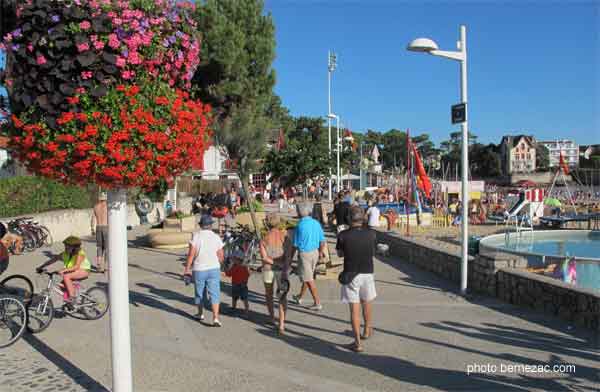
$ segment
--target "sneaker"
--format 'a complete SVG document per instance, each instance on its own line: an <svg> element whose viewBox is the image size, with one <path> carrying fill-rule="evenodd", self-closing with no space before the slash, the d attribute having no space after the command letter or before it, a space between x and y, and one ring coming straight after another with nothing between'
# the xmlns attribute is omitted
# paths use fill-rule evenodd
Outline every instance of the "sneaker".
<svg viewBox="0 0 600 392"><path fill-rule="evenodd" d="M200 313L198 313L193 316L193 317L198 320L203 321L205 319L204 314Z"/></svg>
<svg viewBox="0 0 600 392"><path fill-rule="evenodd" d="M323 308L322 304L318 303L320 304L315 304L310 307L309 309L312 310L317 311L321 311Z"/></svg>
<svg viewBox="0 0 600 392"><path fill-rule="evenodd" d="M213 322L213 327L221 327L222 325L218 319L215 319Z"/></svg>
<svg viewBox="0 0 600 392"><path fill-rule="evenodd" d="M294 304L302 305L302 301L303 302L300 296L298 295L293 295L292 298L292 302L296 303Z"/></svg>

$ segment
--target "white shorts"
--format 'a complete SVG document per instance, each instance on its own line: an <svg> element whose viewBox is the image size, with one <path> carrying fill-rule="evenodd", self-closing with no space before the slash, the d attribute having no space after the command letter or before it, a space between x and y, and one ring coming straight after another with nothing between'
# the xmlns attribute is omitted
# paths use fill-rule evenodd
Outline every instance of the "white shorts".
<svg viewBox="0 0 600 392"><path fill-rule="evenodd" d="M275 283L279 288L281 284L282 271L280 270L272 271L274 270L263 270L262 274L263 278L263 282L266 284L273 284Z"/></svg>
<svg viewBox="0 0 600 392"><path fill-rule="evenodd" d="M358 303L362 301L370 302L376 298L374 274L358 274L352 281L350 284L341 286L341 299L343 303Z"/></svg>

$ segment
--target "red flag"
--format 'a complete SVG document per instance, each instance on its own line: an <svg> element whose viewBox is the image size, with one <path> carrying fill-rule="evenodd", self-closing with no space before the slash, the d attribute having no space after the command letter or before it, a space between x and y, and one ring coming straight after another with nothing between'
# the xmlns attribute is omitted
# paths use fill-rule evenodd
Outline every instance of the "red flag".
<svg viewBox="0 0 600 392"><path fill-rule="evenodd" d="M419 154L414 143L410 143L414 154L415 160L415 165L417 170L419 182L419 186L424 192L427 198L429 198L431 194L432 186L430 180L427 175L422 162Z"/></svg>
<svg viewBox="0 0 600 392"><path fill-rule="evenodd" d="M569 170L568 166L565 161L563 155L562 151L560 151L559 162L560 166L562 169L565 175L567 175L569 174Z"/></svg>

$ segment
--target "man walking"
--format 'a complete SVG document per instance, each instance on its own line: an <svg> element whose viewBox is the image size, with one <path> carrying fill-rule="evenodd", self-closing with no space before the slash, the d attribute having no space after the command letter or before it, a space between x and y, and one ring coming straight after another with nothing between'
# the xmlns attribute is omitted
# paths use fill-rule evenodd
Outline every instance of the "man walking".
<svg viewBox="0 0 600 392"><path fill-rule="evenodd" d="M349 304L351 323L355 341L349 348L357 353L363 351L361 340L366 340L372 336L373 330L371 322L372 318L372 308L371 303L376 297L373 262L373 257L376 244L376 234L374 230L363 227L364 215L361 207L351 207L351 229L339 233L336 247L339 256L344 258L344 267L340 277L342 302ZM361 306L364 320L364 326L362 336L360 332L360 316Z"/></svg>
<svg viewBox="0 0 600 392"><path fill-rule="evenodd" d="M349 197L347 194L339 195L339 200L334 206L333 213L336 220L337 234L349 228L350 222L350 207Z"/></svg>
<svg viewBox="0 0 600 392"><path fill-rule="evenodd" d="M95 229L97 253L95 268L98 272L105 273L105 257L108 238L108 221L107 198L107 194L104 192L99 192L98 200L94 206L93 211L93 217L95 221Z"/></svg>
<svg viewBox="0 0 600 392"><path fill-rule="evenodd" d="M301 290L299 294L292 297L293 301L298 304L302 304L302 298L308 288L313 298L314 302L310 309L318 311L323 309L319 298L314 280L314 273L320 256L324 258L327 257L325 236L321 224L310 216L312 211L310 204L306 203L300 203L298 210L301 218L295 230L293 245L299 252L299 267L302 284Z"/></svg>

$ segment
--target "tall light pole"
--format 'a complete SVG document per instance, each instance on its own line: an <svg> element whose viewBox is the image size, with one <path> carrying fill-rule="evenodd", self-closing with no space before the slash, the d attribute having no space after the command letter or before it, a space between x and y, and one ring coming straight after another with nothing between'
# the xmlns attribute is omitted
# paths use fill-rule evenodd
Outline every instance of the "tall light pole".
<svg viewBox="0 0 600 392"><path fill-rule="evenodd" d="M468 208L469 202L468 181L468 145L467 100L467 56L466 33L466 26L460 25L460 39L457 43L457 47L458 51L447 51L439 50L437 45L433 40L426 38L417 38L408 45L407 50L412 51L428 53L432 55L448 58L460 62L461 102L465 104L465 111L464 120L461 125L462 131L462 147L461 151L462 163L461 177L462 209L462 257L461 280L461 293L465 296L467 288L468 254Z"/></svg>
<svg viewBox="0 0 600 392"><path fill-rule="evenodd" d="M332 113L331 106L331 76L337 65L337 55L332 52L328 52L328 113L329 114ZM332 176L331 167L329 167L328 192L328 198L331 202L332 198ZM329 155L331 158L331 117L328 115L328 142ZM339 189L339 183L338 186Z"/></svg>
<svg viewBox="0 0 600 392"><path fill-rule="evenodd" d="M336 131L337 155L337 166L336 183L339 193L340 189L340 149L341 145L340 140L341 142L340 131L340 121L339 116L335 115L336 114L329 113L328 115L328 119L335 119L336 121L336 125L337 133Z"/></svg>

